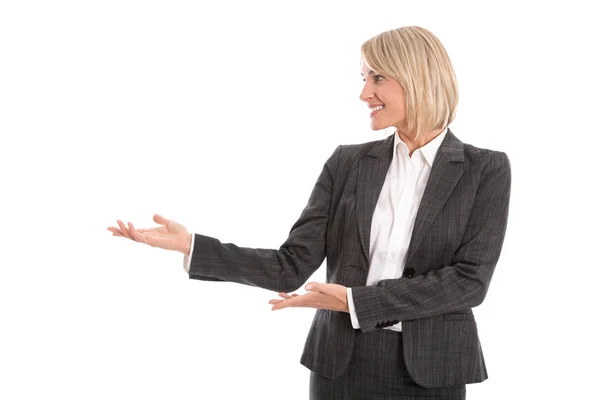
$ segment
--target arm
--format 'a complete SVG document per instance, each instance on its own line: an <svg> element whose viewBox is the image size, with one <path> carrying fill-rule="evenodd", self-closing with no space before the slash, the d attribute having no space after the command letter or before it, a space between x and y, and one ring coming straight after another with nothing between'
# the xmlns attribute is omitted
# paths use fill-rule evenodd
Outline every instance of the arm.
<svg viewBox="0 0 600 400"><path fill-rule="evenodd" d="M189 275L190 279L206 279L206 277L248 285L261 287L270 290L281 292L291 292L297 290L323 262L326 252L326 232L329 216L332 189L341 148L340 144L326 162L309 198L308 203L291 229L289 236L278 250L241 247L231 243L221 243L218 239L198 234L195 235Z"/></svg>
<svg viewBox="0 0 600 400"><path fill-rule="evenodd" d="M485 167L461 244L455 253L449 265L411 278L385 279L372 286L352 287L352 295L359 324L364 333L374 331L376 324L380 321L394 319L401 321L411 320L464 310L481 304L486 295L493 272L500 255L507 224L511 182L511 171L509 159L504 152L496 152Z"/></svg>
<svg viewBox="0 0 600 400"><path fill-rule="evenodd" d="M194 233L191 233L191 240L190 249L188 253L189 254L184 254L184 269L188 274L189 275L190 273L191 261L194 247L195 237ZM199 280L212 281L225 281L222 279L212 277L200 276L195 276L194 278Z"/></svg>

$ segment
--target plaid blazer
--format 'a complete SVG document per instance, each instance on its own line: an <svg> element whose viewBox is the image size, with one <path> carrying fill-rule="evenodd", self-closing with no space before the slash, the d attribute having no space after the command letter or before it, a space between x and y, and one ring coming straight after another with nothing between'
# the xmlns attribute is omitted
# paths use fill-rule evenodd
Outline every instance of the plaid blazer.
<svg viewBox="0 0 600 400"><path fill-rule="evenodd" d="M507 224L511 183L511 166L505 152L479 148L462 142L449 129L438 151L415 219L403 276L396 279L385 279L372 286L366 286L369 263L370 230L373 213L392 159L394 135L381 140L358 144L338 146L326 162L303 211L279 249L244 248L196 233L189 275L191 279L237 282L279 292L292 292L300 288L327 258L326 282L352 287L355 309L363 333L372 332L402 320L405 364L414 381L424 387L440 387L479 382L488 377L472 309L484 300L501 251ZM315 373L331 379L343 374L349 363L356 333L347 312L316 309L300 362Z"/></svg>

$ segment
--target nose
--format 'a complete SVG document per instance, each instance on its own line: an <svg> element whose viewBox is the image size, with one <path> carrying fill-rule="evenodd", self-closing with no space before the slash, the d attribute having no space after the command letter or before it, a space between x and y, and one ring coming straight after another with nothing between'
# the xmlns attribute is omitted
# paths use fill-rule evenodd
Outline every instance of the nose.
<svg viewBox="0 0 600 400"><path fill-rule="evenodd" d="M368 82L366 82L359 96L360 100L366 102L368 102L373 96L372 90Z"/></svg>

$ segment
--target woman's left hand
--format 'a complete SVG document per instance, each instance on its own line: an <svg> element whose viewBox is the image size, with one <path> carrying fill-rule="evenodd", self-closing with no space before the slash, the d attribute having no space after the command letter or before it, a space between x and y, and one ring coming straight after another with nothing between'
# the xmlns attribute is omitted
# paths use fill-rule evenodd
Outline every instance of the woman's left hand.
<svg viewBox="0 0 600 400"><path fill-rule="evenodd" d="M282 309L288 307L309 307L336 311L349 312L347 297L347 289L344 285L325 283L312 282L306 285L305 289L310 292L303 295L293 294L292 296L282 292L278 294L283 299L274 299L269 301L269 304L273 304L272 311Z"/></svg>

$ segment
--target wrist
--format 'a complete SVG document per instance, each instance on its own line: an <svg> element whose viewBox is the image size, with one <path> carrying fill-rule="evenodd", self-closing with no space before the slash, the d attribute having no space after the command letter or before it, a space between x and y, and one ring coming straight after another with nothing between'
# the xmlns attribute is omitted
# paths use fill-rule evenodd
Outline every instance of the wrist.
<svg viewBox="0 0 600 400"><path fill-rule="evenodd" d="M345 290L345 294L344 298L345 302L345 312L350 313L348 297L348 289L346 286Z"/></svg>
<svg viewBox="0 0 600 400"><path fill-rule="evenodd" d="M192 234L187 234L187 236L185 238L184 244L183 244L181 252L185 255L189 255L191 247L192 239Z"/></svg>

